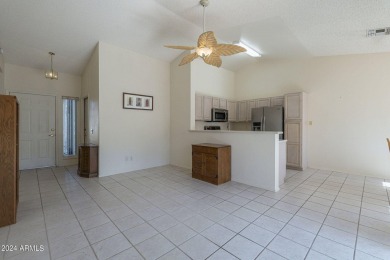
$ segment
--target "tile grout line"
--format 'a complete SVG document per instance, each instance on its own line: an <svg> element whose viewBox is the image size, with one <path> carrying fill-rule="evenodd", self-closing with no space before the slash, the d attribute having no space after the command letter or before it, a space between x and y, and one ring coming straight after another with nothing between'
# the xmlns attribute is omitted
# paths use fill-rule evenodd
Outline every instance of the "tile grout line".
<svg viewBox="0 0 390 260"><path fill-rule="evenodd" d="M349 175L349 173L345 178L341 185L339 190L336 195L335 198L330 206L328 212L324 215L326 215L323 222L322 221L321 225L311 246L310 249L327 256L332 258L334 258L330 256L317 251L318 250L312 249L312 247L313 245L315 240L316 240L318 236L322 237L319 233L324 225L326 219L329 215L330 210L331 210L333 205L336 201L337 197L339 196L340 192L346 181ZM345 246L345 245L333 240L333 239L328 238L324 237L323 238L330 240L334 242L342 245ZM332 172L331 176L334 172ZM350 248L352 247L346 246ZM340 219L337 217L336 217L336 218ZM336 229L339 230L341 229ZM342 229L341 231L343 231ZM363 197L363 194L362 195ZM362 201L362 198L361 199Z"/></svg>
<svg viewBox="0 0 390 260"><path fill-rule="evenodd" d="M256 258L260 256L262 252L266 249L284 258L284 256L282 256L278 253L271 250L272 249L267 248L268 246L282 230L284 227L284 226L288 224L288 221L279 232L275 234L275 233L267 229L264 229L274 234L276 235L268 242L266 246L263 246L248 238L240 234L240 232L241 232L250 225L252 224L260 228L263 228L252 223L262 216L269 210L273 208L273 207L277 202L272 206L269 206L270 208L264 212L257 218L246 226L238 232L237 231L236 235L226 242L221 248L229 242L235 237L238 235L239 235L252 242L264 248L260 251L260 252L256 257ZM312 174L300 182L300 183L297 187L299 186L312 176L312 175L316 173L314 171ZM278 202L283 198L288 195L291 191L289 193L285 194L282 198L278 200ZM274 217L266 216L280 222L282 222L282 221L272 218ZM281 210L285 212L287 211ZM292 213L288 212L286 213L290 213L290 214ZM264 193L267 192L266 190ZM288 239L288 240L292 241L289 239Z"/></svg>
<svg viewBox="0 0 390 260"><path fill-rule="evenodd" d="M106 238L102 240L95 243L95 244L101 242L105 240L113 237L119 234L122 234L132 247L143 257L144 257L138 250L128 239L123 233L111 219L101 207L90 194L80 183L77 178L71 177L74 178L74 179L86 193L90 198L90 199L94 201L99 208L110 221L119 231L119 233ZM96 259L99 259L91 243L86 235L86 230L82 227L78 218L69 201L68 202L83 232L85 237L88 242L90 247L91 247L92 251L96 257ZM97 183L115 197L117 197L115 195L110 192L107 188L100 184L97 180L92 180ZM130 248L126 248L126 249L121 251L114 255L109 257L112 257L121 253L129 249ZM73 175L67 168L66 169L69 173L69 174ZM104 223L104 224L97 226L98 227L99 227L108 223ZM68 200L67 196L64 194L67 200ZM94 228L88 229L90 230L95 228L97 227L92 227ZM62 186L61 189L62 191Z"/></svg>
<svg viewBox="0 0 390 260"><path fill-rule="evenodd" d="M218 249L211 254L208 258L212 256L214 254L220 249L222 249L228 253L234 256L234 255L224 249L223 249L223 245L221 246L220 246L216 244L212 241L202 235L202 233L204 230L201 232L199 232L190 228L192 230L196 232L197 234L206 239L218 247ZM239 232L240 232L247 227L246 225L243 229L238 232L233 231L231 231L235 233L235 236L234 236L226 242L225 242L224 246L227 243L239 234ZM252 187L248 186L250 187L247 187L238 193L231 193L233 198L235 196L239 196L238 194ZM176 248L188 256L185 252L182 251L179 247L174 244ZM233 212L230 213L223 210L222 211L228 214L225 218L230 215L232 215ZM213 220L209 219L214 223L210 226L212 226L216 224L220 225L219 224ZM181 245L188 241L194 237L196 236L196 235L192 237L183 242ZM221 203L225 201L232 203L226 199L225 200L219 197L218 198L222 199L222 202ZM187 227L187 225L183 222L179 220L178 219L179 222ZM163 235L162 232L159 232L162 236L170 241L170 240ZM210 195L215 196L213 194L205 192L209 197ZM241 208L243 208L243 206L233 203L234 204L240 206L237 210L238 210ZM144 176L147 178L153 181L155 181L153 179L149 178L149 176ZM199 191L204 192L204 191L194 188L197 191L194 191L194 192ZM222 190L222 191L230 193L222 188L219 189ZM155 190L154 191L162 195L164 194L162 194ZM187 195L193 193L193 192L189 192L191 193L184 194ZM171 216L169 213L163 210L166 213ZM167 254L172 251L172 250L166 253ZM157 206L152 202L153 205ZM266 192L265 190L262 194ZM253 201L254 199L253 200L249 200L249 201ZM183 205L184 207L189 208L187 207ZM256 197L256 198L260 196L260 195ZM211 207L215 207L210 205ZM178 191L181 193L183 192ZM210 218L205 217L208 219ZM181 184L178 182L177 182L177 183ZM236 211L235 209L234 213ZM196 213L197 215L199 214L197 213ZM157 182L160 183L162 182ZM196 199L199 200L201 199Z"/></svg>
<svg viewBox="0 0 390 260"><path fill-rule="evenodd" d="M48 234L48 229L46 225L46 218L44 210L43 201L42 201L41 184L39 178L39 174L37 170L36 171L37 179L39 192L41 204L42 211L43 217L45 228L46 238L48 246L49 255L50 259L52 258ZM51 168L50 169L52 172Z"/></svg>
<svg viewBox="0 0 390 260"><path fill-rule="evenodd" d="M196 235L184 241L179 245L175 244L162 234L164 231L161 232L157 230L152 226L152 228L158 232L159 233L151 237L154 237L160 235L166 239L171 243L174 245L174 249L173 249L158 257L159 258L163 257L163 256L168 254L172 251L177 248L178 250L187 256L191 258L190 256L189 256L178 247L198 235L199 235L203 237L198 231L194 230L189 227L192 230L196 232ZM163 210L162 209L163 212L172 217L177 221L179 222L179 223L167 229L167 230L171 228L175 227L180 224L182 224L187 227L183 222L175 218L167 212ZM164 195L153 189L135 180L132 181L139 183L152 190L164 196ZM148 221L143 218L140 216L138 217L142 218L149 226L149 221L151 221L160 217L162 216L159 216ZM160 208L152 202L146 199L149 202L154 206ZM152 179L147 176L143 176L151 180L156 182L156 181ZM128 187L121 185L124 187L128 190L132 192ZM120 198L113 194L113 195L124 203ZM129 241L137 251L138 253L138 249ZM151 238L149 238L145 240L138 243L137 245L149 239ZM216 251L211 254L213 254L221 248L217 245L219 247ZM140 251L139 254L144 258L145 258L141 253ZM181 193L183 192L181 192L173 188L171 188ZM216 244L215 243L209 240L211 243ZM132 177L128 177L129 180ZM157 182L159 183L161 184L161 182ZM135 195L139 196L138 194ZM178 204L182 205L181 203ZM184 204L183 207L185 207ZM135 210L134 213L136 213ZM137 227L140 225L136 226Z"/></svg>
<svg viewBox="0 0 390 260"><path fill-rule="evenodd" d="M66 255L64 256L67 256L73 253L86 248L89 247L90 247L96 258L97 259L98 259L97 254L96 256L95 249L94 251L92 245L87 237L85 231L81 225L81 224L72 206L72 205L68 199L67 193L65 192L64 191L62 186L58 181L58 179L56 175L54 174L55 177L60 187L60 188L64 195L75 217L75 218L81 229L83 234L87 241L89 245L83 248L77 250ZM65 174L67 173L79 184L82 189L86 192L84 188L74 177L66 166L64 168L66 172ZM87 192L88 196L91 196L88 194ZM91 199L93 198L91 197L90 197Z"/></svg>
<svg viewBox="0 0 390 260"><path fill-rule="evenodd" d="M274 237L265 247L265 249L267 249L279 255L281 255L277 253L267 247L272 243L272 242L280 233L289 223L294 216L298 216L300 217L302 216L296 215L299 211L301 209L302 209L304 204L309 200L312 195L310 195L294 214L291 213L283 210L282 211L292 214L293 216L288 220L280 230ZM290 192L286 194L286 196L304 183L319 171L318 169L305 179L291 191ZM284 238L308 249L307 254L306 252L305 259L307 255L310 252L311 246L309 247L309 248L303 245L283 236L280 236ZM326 182L326 181L331 175L330 173L322 182L313 192L312 194L313 194L320 188L322 184ZM269 217L276 220L280 222L284 222L271 217ZM311 245L312 245L315 239L314 237L312 244L311 242ZM293 226L297 228L296 226L292 225ZM274 207L272 205L272 207L270 209ZM301 217L306 219L305 217ZM299 228L300 229L302 230L304 229ZM303 230L307 232L309 231ZM316 222L318 221L313 221Z"/></svg>
<svg viewBox="0 0 390 260"><path fill-rule="evenodd" d="M310 182L312 177L318 172L318 169L305 178L303 179L297 178L292 180L294 184L292 189L282 189L288 191L288 192L278 199L276 199L277 202L272 206L264 205L270 208L262 213L261 213L245 207L248 203L253 202L260 196L272 199L266 195L262 195L268 191L260 193L248 191L252 187L247 185L242 189L237 187L237 189L241 191L233 193L226 189L220 189L220 191L226 192L232 195L232 197L237 196L247 199L249 201L243 205L228 201L231 197L224 199L214 195L216 193L210 193L205 191L206 185L202 186L202 185L199 186L197 182L196 185L188 185L187 181L192 180L187 178L180 179L180 181L176 183L184 186L194 190L190 192L184 192L182 190L178 190L173 186L169 183L174 181L170 178L168 178L169 182L163 182L161 178L166 177L164 173L169 173L169 169L165 169L161 172L157 171L146 171L142 172L138 175L134 175L135 178L130 177L123 175L123 177L144 186L149 190L155 192L164 197L166 197L165 193L159 193L162 191L159 189L160 185L161 185L172 190L176 191L189 197L197 202L202 202L208 204L209 208L214 208L223 211L228 215L224 217L233 216L248 222L249 224L244 227L244 228L237 232L233 231L234 232L234 236L224 244L222 246L216 245L219 248L207 257L209 258L221 249L233 256L233 254L223 248L221 248L238 235L243 236L239 233L246 228L272 208L286 212L290 214L292 213L283 209L275 208L275 204L282 202L290 205L297 206L297 205L282 201L282 199L299 187L303 185L307 182ZM115 187L106 187L105 184L94 180L94 183L98 185L108 192L112 197L117 199L124 204L123 206L130 209L132 213L140 217L146 224L150 225L148 222L162 216L159 216L150 220L146 220L134 211L123 201L122 202L123 196L119 193L115 191ZM105 198L103 197L92 197L87 191L88 186L83 186L84 183L80 182L79 179L74 177L75 174L67 169L67 172L72 178L81 188L88 196L106 216L107 216L106 211L102 209L98 202L95 199ZM247 220L238 216L233 215L233 213L243 208L261 215L251 222ZM171 215L170 211L166 211L164 208L160 208L157 204L158 200L155 200L152 196L144 200L151 204L150 208L151 207L156 207L163 211L164 215L172 217L179 223L184 225L187 227L182 221L177 219ZM226 201L240 207L232 212L226 212L214 206ZM314 191L310 190L311 194L304 202L294 214L292 214L293 218L299 210L303 208L303 205L312 197L317 197L313 194L332 176L331 172ZM210 204L200 200L209 196L213 196L218 198L222 200L222 201L216 204ZM291 217L288 222L285 223L283 227L268 244L264 247L257 243L245 237L248 240L264 248L261 251L258 256L266 249L274 252L266 247L273 241L273 240L283 229L291 221ZM113 182L119 184L119 186L124 187L128 191L142 198L139 194L135 192L130 188L126 186L122 185L118 178L115 179L108 176ZM188 256L188 255L179 248L179 246L185 243L194 237L192 237L177 245L172 243L174 246L174 248L163 255L158 257L162 257L170 253L171 251L176 249ZM214 223L210 227L216 224L220 225L219 223L208 217L202 214L200 214L206 210L197 210L196 215L202 216L208 219ZM245 191L247 191L257 195L256 197L252 199L240 195L238 195ZM202 192L208 195L201 198L189 196L188 195L196 192ZM181 208L185 208L190 209L190 208L181 203L176 201L170 196L169 201L179 204ZM214 242L203 236L202 232L194 230L196 234L195 236L199 235L214 244ZM338 190L338 195L342 190L343 186L344 186L349 175L344 179L344 181ZM62 186L58 181L57 175L55 173L54 175L64 195L64 190ZM65 194L65 197L73 212L75 215L75 212L69 201L67 196ZM314 239L317 237L320 230L324 224L324 222L328 214L326 214L325 218L321 225L321 226ZM162 234L164 231L161 232L157 230L158 234L160 235L169 241L169 239ZM333 204L336 202L337 194L330 207L329 208L328 213L332 208ZM129 240L129 242L139 254L143 257L141 253L140 254L133 244ZM43 210L42 194L40 192L41 205ZM113 257L129 249L126 249L110 257ZM317 213L321 213L321 212L307 208L307 209ZM360 200L360 205L362 205L363 194ZM137 180L137 178L146 178L145 182L141 179ZM46 223L45 219L46 235L48 239ZM76 219L81 227L79 220L76 214ZM114 222L108 217L111 221L107 223L112 223L116 226ZM357 241L356 239L354 252L355 254ZM313 244L312 242L308 252L310 251ZM360 214L359 215L358 227L360 222ZM113 236L111 236L102 240L103 241ZM90 247L91 245L88 239L87 240ZM167 229L168 230L176 226L176 225ZM290 179L296 175L295 174L289 178ZM153 184L158 185L158 187L153 186ZM119 230L119 233L123 234L123 232ZM291 241L296 243L295 241L285 238ZM92 250L96 257L96 254L92 248ZM387 194L389 197L389 193L387 189ZM106 224L106 223L103 224L96 227L98 227ZM9 228L8 233L9 237L10 230ZM187 172L183 172L188 176ZM299 182L298 186L295 182ZM360 213L362 208L360 206ZM312 186L309 183L308 186ZM317 203L315 203L321 205L323 204ZM267 216L273 219L273 217ZM84 228L83 230L84 234L85 235ZM297 243L301 246L302 244ZM81 250L80 248L76 251ZM152 227L154 230L156 228ZM205 229L206 231L209 227ZM124 237L128 240L126 236ZM293 225L292 226L299 228ZM310 232L308 233L315 234ZM297 197L291 196L295 198ZM265 204L259 203L263 205ZM298 228L302 230L304 229ZM307 232L309 231L303 230ZM114 236L118 234L112 235ZM274 253L278 255L278 253ZM225 187L229 188L228 186Z"/></svg>
<svg viewBox="0 0 390 260"><path fill-rule="evenodd" d="M355 259L357 248L358 239L359 235L360 221L362 208L364 192L366 184L366 177L364 177L364 182L362 194L362 198L361 200L359 214L357 226L357 231L356 235L355 242L354 250L353 259Z"/></svg>
<svg viewBox="0 0 390 260"><path fill-rule="evenodd" d="M312 174L305 179L301 181L301 183L294 188L294 189L299 186L305 183L314 173ZM329 175L328 176L322 183L324 183L326 180L327 179L331 176L331 174ZM249 200L248 204L250 201L254 201L254 199L256 199L258 196L255 198L251 200ZM244 191L249 189L251 187L247 187L247 188L242 191ZM241 196L237 193L238 194L233 194L233 196L237 195L238 196L243 197ZM343 185L339 188L339 193L341 190ZM154 180L155 179L147 178L153 181L156 181ZM241 207L239 209L245 206L246 205L240 206L242 205L238 205ZM344 182L348 179L347 178L346 176ZM335 199L334 199L332 204L332 206L335 201ZM316 190L321 187L319 185ZM202 190L196 189L199 191L203 192ZM312 196L314 195L312 195L305 201L309 201L307 200ZM282 198L277 201L281 201L281 200L283 197ZM210 195L214 195L209 193L208 193ZM159 191L153 190L157 192ZM239 234L238 232L236 235ZM240 194L242 192L241 190ZM314 194L314 193L315 192L311 193ZM259 197L261 195L260 193ZM291 192L294 190L290 191ZM200 232L199 234L201 235ZM288 213L290 213L289 211ZM251 221L250 223L252 223ZM221 246L220 248L222 248ZM228 253L230 253L229 251ZM301 207L302 209L302 206ZM287 223L288 225L288 222Z"/></svg>

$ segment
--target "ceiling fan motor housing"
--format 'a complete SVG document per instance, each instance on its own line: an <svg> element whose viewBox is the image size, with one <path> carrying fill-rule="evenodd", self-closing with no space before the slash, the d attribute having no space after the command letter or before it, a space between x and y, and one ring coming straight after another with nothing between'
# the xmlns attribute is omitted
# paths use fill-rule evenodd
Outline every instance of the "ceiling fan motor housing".
<svg viewBox="0 0 390 260"><path fill-rule="evenodd" d="M200 0L200 4L204 7L207 7L209 4L209 0Z"/></svg>

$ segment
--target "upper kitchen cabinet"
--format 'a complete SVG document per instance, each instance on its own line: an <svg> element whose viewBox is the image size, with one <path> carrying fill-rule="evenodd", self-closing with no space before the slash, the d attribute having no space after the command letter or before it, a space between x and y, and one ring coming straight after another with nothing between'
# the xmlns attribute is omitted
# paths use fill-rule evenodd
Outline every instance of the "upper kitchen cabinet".
<svg viewBox="0 0 390 260"><path fill-rule="evenodd" d="M203 96L203 120L207 121L211 121L211 111L213 104L213 98L209 96Z"/></svg>
<svg viewBox="0 0 390 260"><path fill-rule="evenodd" d="M238 121L240 122L247 121L247 101L239 101L238 104Z"/></svg>
<svg viewBox="0 0 390 260"><path fill-rule="evenodd" d="M268 98L260 98L262 99L257 99L256 102L255 108L256 106L256 108L261 107L269 107L270 105L270 99Z"/></svg>
<svg viewBox="0 0 390 260"><path fill-rule="evenodd" d="M237 121L237 102L235 101L227 101L228 118L228 121L232 122Z"/></svg>
<svg viewBox="0 0 390 260"><path fill-rule="evenodd" d="M195 95L195 120L203 120L203 96L199 95Z"/></svg>
<svg viewBox="0 0 390 260"><path fill-rule="evenodd" d="M279 96L277 97L271 97L270 100L270 104L271 108L273 106L284 106L284 98L283 96Z"/></svg>
<svg viewBox="0 0 390 260"><path fill-rule="evenodd" d="M220 98L219 101L219 108L222 109L227 109L227 100L222 98Z"/></svg>
<svg viewBox="0 0 390 260"><path fill-rule="evenodd" d="M303 115L303 101L305 93L301 92L300 93L296 93L286 94L285 97L285 118L286 120L293 119L302 119Z"/></svg>
<svg viewBox="0 0 390 260"><path fill-rule="evenodd" d="M212 100L212 108L220 108L220 98L213 97Z"/></svg>
<svg viewBox="0 0 390 260"><path fill-rule="evenodd" d="M247 102L247 114L246 119L247 121L251 121L252 119L252 108L256 108L258 106L256 106L258 102L258 100L250 100L248 101Z"/></svg>

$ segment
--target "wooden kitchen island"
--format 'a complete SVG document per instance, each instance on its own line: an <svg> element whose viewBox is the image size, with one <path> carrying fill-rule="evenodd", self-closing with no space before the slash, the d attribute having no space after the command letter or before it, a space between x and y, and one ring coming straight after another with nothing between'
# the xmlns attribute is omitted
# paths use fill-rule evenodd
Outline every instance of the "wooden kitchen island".
<svg viewBox="0 0 390 260"><path fill-rule="evenodd" d="M231 146L229 145L206 143L196 144L192 145L192 177L201 180L217 185L227 182L231 180Z"/></svg>

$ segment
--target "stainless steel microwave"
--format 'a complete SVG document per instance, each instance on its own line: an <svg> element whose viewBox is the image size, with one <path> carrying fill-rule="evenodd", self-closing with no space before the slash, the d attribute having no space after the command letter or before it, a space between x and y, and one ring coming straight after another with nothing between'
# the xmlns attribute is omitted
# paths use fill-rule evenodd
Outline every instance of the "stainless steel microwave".
<svg viewBox="0 0 390 260"><path fill-rule="evenodd" d="M224 109L212 108L211 113L212 111L212 117L211 117L213 122L227 122L228 120L228 110Z"/></svg>

